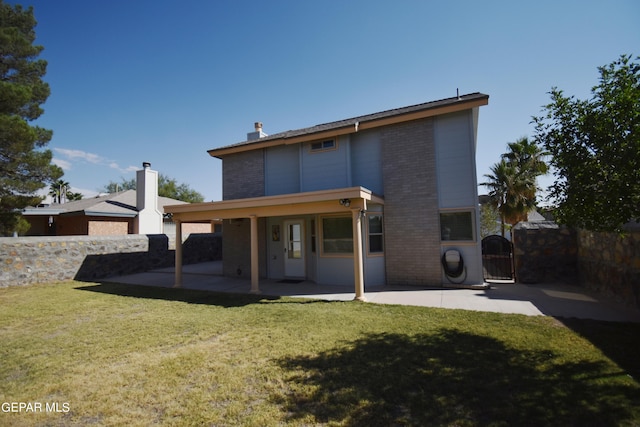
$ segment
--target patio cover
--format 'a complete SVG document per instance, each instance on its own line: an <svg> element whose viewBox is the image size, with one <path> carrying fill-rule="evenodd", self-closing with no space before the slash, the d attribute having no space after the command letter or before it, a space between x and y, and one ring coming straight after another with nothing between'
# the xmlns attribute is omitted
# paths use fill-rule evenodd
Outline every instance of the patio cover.
<svg viewBox="0 0 640 427"><path fill-rule="evenodd" d="M361 222L362 215L367 209L367 203L384 204L383 198L362 187L351 187L337 189L229 200L217 202L165 206L165 213L171 213L176 224L175 287L180 287L182 283L182 223L210 220L249 218L251 227L251 293L259 293L258 230L258 218L265 217L347 212L351 210L353 222L355 299L364 300L363 256Z"/></svg>

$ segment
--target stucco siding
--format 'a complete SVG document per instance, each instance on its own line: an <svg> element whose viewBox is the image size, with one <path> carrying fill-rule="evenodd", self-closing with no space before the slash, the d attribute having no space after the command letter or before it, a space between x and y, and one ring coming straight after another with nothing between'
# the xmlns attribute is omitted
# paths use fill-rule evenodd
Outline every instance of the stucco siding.
<svg viewBox="0 0 640 427"><path fill-rule="evenodd" d="M300 191L300 144L295 144L290 146L282 146L272 147L265 150L265 196L274 195L296 193Z"/></svg>
<svg viewBox="0 0 640 427"><path fill-rule="evenodd" d="M361 186L366 188L379 195L383 195L382 162L382 151L379 131L375 130L353 133L350 138L352 182L352 186Z"/></svg>
<svg viewBox="0 0 640 427"><path fill-rule="evenodd" d="M284 276L284 246L285 244L283 234L283 217L272 217L267 219L267 253L268 277L272 279L282 279Z"/></svg>
<svg viewBox="0 0 640 427"><path fill-rule="evenodd" d="M437 157L436 163L437 167L439 204L441 208L469 207L477 205L477 192L476 188L474 140L473 123L470 111L440 116L435 119L434 131Z"/></svg>
<svg viewBox="0 0 640 427"><path fill-rule="evenodd" d="M424 119L381 128L382 153L383 157L382 166L385 202L384 212L385 230L385 252L387 284L430 285L441 285L440 248L439 217L435 161L436 157L433 132L433 119Z"/></svg>
<svg viewBox="0 0 640 427"><path fill-rule="evenodd" d="M365 289L365 291L367 286L378 286L385 285L386 281L385 270L385 260L384 256L366 256L365 254L364 261ZM366 246L364 250L366 253Z"/></svg>
<svg viewBox="0 0 640 427"><path fill-rule="evenodd" d="M317 284L343 285L353 285L354 281L354 271L353 256L343 257L324 257L320 256L317 261L318 270L317 271Z"/></svg>
<svg viewBox="0 0 640 427"><path fill-rule="evenodd" d="M466 273L465 284L475 284L483 282L481 243L479 236L479 219L475 155L477 112L468 111L438 116L435 120L435 136L437 164L439 207L444 210L457 208L472 211L474 222L474 242L468 242L462 245L455 242L442 242L442 252L451 249L457 249L461 254L465 263ZM443 275L443 283L449 283L448 279Z"/></svg>
<svg viewBox="0 0 640 427"><path fill-rule="evenodd" d="M250 221L247 217L242 219L226 220L223 221L223 241L222 248L223 270L223 275L231 277L251 278L251 240ZM259 268L259 277L265 277L266 275L266 218L258 218Z"/></svg>
<svg viewBox="0 0 640 427"><path fill-rule="evenodd" d="M264 150L258 150L232 154L225 156L222 163L223 171L223 200L227 200L254 197L265 196L265 189L264 174L265 170L264 163Z"/></svg>
<svg viewBox="0 0 640 427"><path fill-rule="evenodd" d="M462 284L478 284L484 282L482 264L481 245L470 244L466 245L447 244L443 244L442 253L450 249L456 249L460 254L464 262L465 273L460 277L452 280L448 279L444 273L444 268L442 271L442 283L447 284L451 283L456 284L460 284L460 282L463 278Z"/></svg>
<svg viewBox="0 0 640 427"><path fill-rule="evenodd" d="M301 191L305 192L348 187L351 186L349 156L349 140L347 136L336 139L337 148L329 150L314 152L310 150L310 143L303 143L301 156L302 162Z"/></svg>

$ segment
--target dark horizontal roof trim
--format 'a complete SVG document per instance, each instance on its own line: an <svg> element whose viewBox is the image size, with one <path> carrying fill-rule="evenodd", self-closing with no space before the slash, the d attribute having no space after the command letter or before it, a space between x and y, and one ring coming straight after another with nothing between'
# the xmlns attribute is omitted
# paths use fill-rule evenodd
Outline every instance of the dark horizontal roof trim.
<svg viewBox="0 0 640 427"><path fill-rule="evenodd" d="M242 147L258 146L269 142L273 142L279 140L285 140L302 136L331 131L336 131L346 128L354 128L356 122L360 124L422 111L455 105L457 103L465 103L479 100L488 99L489 95L476 92L455 97L404 107L388 110L380 112L322 124L300 129L287 131L274 134L254 140L245 141L209 150L209 153L214 157L218 151Z"/></svg>
<svg viewBox="0 0 640 427"><path fill-rule="evenodd" d="M85 210L83 215L90 216L115 217L129 218L133 218L137 216L138 214L137 212L127 213L123 213L105 212L97 211Z"/></svg>
<svg viewBox="0 0 640 427"><path fill-rule="evenodd" d="M62 209L35 208L32 207L27 207L22 210L22 214L27 216L34 215L46 215L50 216L57 215L64 212L64 210Z"/></svg>

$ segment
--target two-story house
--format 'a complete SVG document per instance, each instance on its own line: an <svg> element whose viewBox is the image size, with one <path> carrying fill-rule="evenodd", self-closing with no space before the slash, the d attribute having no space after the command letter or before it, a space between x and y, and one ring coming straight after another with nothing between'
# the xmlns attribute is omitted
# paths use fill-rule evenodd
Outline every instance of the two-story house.
<svg viewBox="0 0 640 427"><path fill-rule="evenodd" d="M251 278L251 292L259 292L259 278L305 280L323 284L354 284L356 299L363 299L366 286L383 284L441 286L448 284L474 285L483 283L475 155L479 107L488 104L488 95L475 93L270 135L264 133L260 122L243 142L210 150L208 154L222 160L223 178L223 201L165 207L165 211L172 213L179 235L182 222L223 219L223 273L228 276ZM178 246L176 253L176 286L181 284L181 250Z"/></svg>

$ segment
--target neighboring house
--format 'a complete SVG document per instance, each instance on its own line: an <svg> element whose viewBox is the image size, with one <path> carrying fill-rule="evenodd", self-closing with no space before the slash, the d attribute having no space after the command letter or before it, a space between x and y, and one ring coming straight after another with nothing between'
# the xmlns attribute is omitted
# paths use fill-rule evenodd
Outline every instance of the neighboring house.
<svg viewBox="0 0 640 427"><path fill-rule="evenodd" d="M488 104L488 95L475 93L266 136L259 122L244 142L210 150L209 154L222 160L224 201L164 207L172 214L179 234L182 221L224 219L223 271L226 276L251 277L251 292L259 292L259 278L308 280L321 284L354 284L357 299L364 299L365 285L397 285L441 286L448 283L471 285L483 283L475 155L479 107ZM460 275L447 277L442 261L449 249L456 249L446 257L454 264L459 255L465 264ZM176 286L181 283L181 249L176 249Z"/></svg>
<svg viewBox="0 0 640 427"><path fill-rule="evenodd" d="M530 222L536 222L547 221L547 219L534 208L528 212L527 215L527 221Z"/></svg>
<svg viewBox="0 0 640 427"><path fill-rule="evenodd" d="M23 217L32 225L26 235L113 235L136 234L156 234L169 233L173 224L169 218L163 219L164 205L187 204L179 200L158 196L157 172L150 169L150 164L144 162L143 169L137 172L136 189L106 195L98 197L34 208L27 208L22 211ZM211 232L212 226L210 222L205 224L188 224L188 232Z"/></svg>

